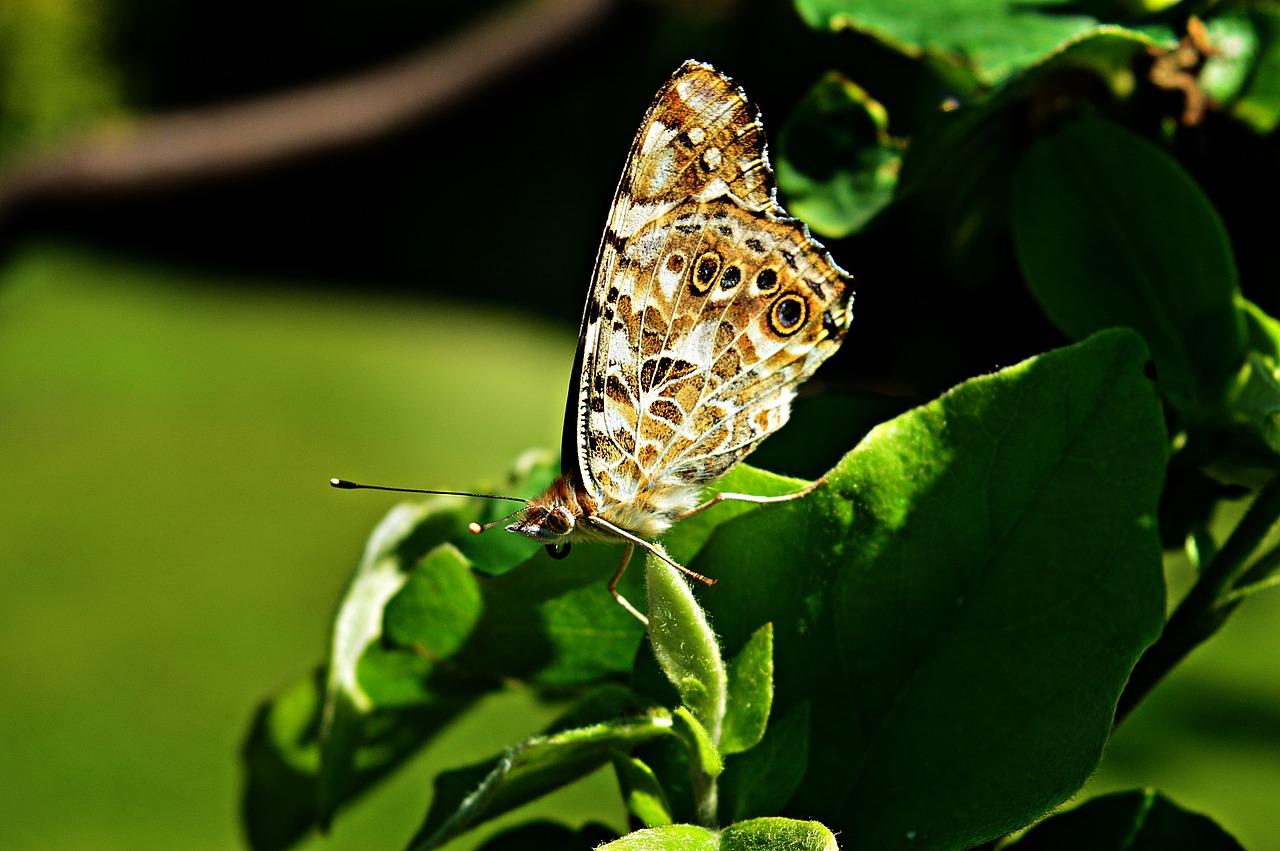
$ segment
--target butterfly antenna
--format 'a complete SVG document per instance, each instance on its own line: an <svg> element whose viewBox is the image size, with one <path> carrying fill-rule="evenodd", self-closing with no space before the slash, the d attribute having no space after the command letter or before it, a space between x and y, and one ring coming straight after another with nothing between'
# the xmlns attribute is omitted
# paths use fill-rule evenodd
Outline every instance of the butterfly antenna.
<svg viewBox="0 0 1280 851"><path fill-rule="evenodd" d="M527 508L527 505L522 507L499 519L483 524L476 522L471 522L468 526L468 530L474 534L479 534L489 529L504 523Z"/></svg>
<svg viewBox="0 0 1280 851"><path fill-rule="evenodd" d="M332 487L343 489L365 489L396 492L458 496L516 501L528 504L528 499L519 497L481 493L394 487L364 484L338 478L332 478L328 481Z"/></svg>

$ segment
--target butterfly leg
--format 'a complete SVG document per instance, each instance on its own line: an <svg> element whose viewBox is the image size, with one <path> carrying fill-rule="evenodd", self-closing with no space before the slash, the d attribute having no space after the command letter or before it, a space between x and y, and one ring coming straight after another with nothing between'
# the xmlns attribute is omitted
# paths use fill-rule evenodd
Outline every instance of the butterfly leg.
<svg viewBox="0 0 1280 851"><path fill-rule="evenodd" d="M611 583L611 591L624 570L633 548L637 546L666 562L671 566L688 576L710 587L715 585L717 581L681 565L665 553L661 546L645 540L597 516L591 516L587 521L598 528L606 531L628 542L628 549L623 564L616 573ZM625 607L635 613L633 608L623 602ZM614 596L623 601L615 592Z"/></svg>
<svg viewBox="0 0 1280 851"><path fill-rule="evenodd" d="M820 478L798 492L774 496L760 496L747 494L727 493L719 493L700 505L679 516L676 520L682 520L699 513L723 501L740 501L761 504L784 502L799 498L808 495L825 482L825 478Z"/></svg>
<svg viewBox="0 0 1280 851"><path fill-rule="evenodd" d="M634 544L628 542L625 547L621 563L608 583L608 589L617 602L647 627L649 623L647 617L641 613L616 591L616 587L627 567L634 551Z"/></svg>

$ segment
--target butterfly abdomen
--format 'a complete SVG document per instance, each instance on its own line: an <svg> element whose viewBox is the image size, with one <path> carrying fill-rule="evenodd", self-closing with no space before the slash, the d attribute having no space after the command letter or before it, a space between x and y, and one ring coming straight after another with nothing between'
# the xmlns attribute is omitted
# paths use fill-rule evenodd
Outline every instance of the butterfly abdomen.
<svg viewBox="0 0 1280 851"><path fill-rule="evenodd" d="M622 501L603 503L598 514L609 522L646 539L653 539L668 530L677 517L686 513L698 505L700 501L700 486L686 484L656 484L643 485L633 498Z"/></svg>

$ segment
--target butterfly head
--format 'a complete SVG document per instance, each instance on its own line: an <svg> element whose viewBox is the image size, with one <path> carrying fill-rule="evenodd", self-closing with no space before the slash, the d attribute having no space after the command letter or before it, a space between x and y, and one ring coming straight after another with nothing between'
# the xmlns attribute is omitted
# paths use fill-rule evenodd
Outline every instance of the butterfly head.
<svg viewBox="0 0 1280 851"><path fill-rule="evenodd" d="M573 540L582 538L584 532L589 532L589 526L581 522L585 515L584 508L575 490L565 477L560 477L540 497L530 500L522 511L518 513L516 520L505 527L509 531L518 533L546 546L548 553L555 558L565 557Z"/></svg>
<svg viewBox="0 0 1280 851"><path fill-rule="evenodd" d="M531 504L522 514L520 518L505 527L509 531L516 532L540 543L557 546L568 543L576 524L574 514L564 505L551 505Z"/></svg>

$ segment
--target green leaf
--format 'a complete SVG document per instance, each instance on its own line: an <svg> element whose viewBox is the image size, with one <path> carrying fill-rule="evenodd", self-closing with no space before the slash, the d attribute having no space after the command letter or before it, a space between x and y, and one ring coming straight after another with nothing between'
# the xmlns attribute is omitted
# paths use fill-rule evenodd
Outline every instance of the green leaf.
<svg viewBox="0 0 1280 851"><path fill-rule="evenodd" d="M356 756L366 738L365 721L377 706L361 684L359 674L360 662L365 652L381 639L383 607L404 585L411 570L424 553L460 531L463 522L458 511L462 504L458 499L437 497L417 504L403 504L394 508L375 529L346 591L334 623L320 734L320 761L316 795L316 815L322 829L349 794ZM407 737L411 750L421 743L422 735ZM409 756L407 750L388 762L400 761Z"/></svg>
<svg viewBox="0 0 1280 851"><path fill-rule="evenodd" d="M780 813L795 794L805 776L808 763L808 742L810 719L810 703L803 701L793 706L769 725L762 740L757 746L727 762L721 778L721 813L727 813L726 820L731 822L753 817L770 816Z"/></svg>
<svg viewBox="0 0 1280 851"><path fill-rule="evenodd" d="M1031 63L1064 41L1093 29L1098 23L1092 16L1073 13L1078 4L1059 0L1050 0L1030 6L973 0L904 0L892 4L869 0L795 0L795 5L805 22L814 29L851 30L866 33L903 51L921 52L929 48L959 54L981 70L989 83L997 82L1017 69Z"/></svg>
<svg viewBox="0 0 1280 851"><path fill-rule="evenodd" d="M1167 455L1161 406L1144 372L1145 348L1134 333L1114 330L970 382L877 428L827 476L827 484L805 499L767 507L721 526L692 566L722 579L705 599L727 646L743 642L758 623L774 623L775 710L783 713L805 699L812 704L807 776L788 810L805 813L840 831L848 848L966 848L1024 825L1070 796L1092 772L1109 732L1116 702L1134 662L1162 628L1165 586L1154 519Z"/></svg>
<svg viewBox="0 0 1280 851"><path fill-rule="evenodd" d="M726 673L716 637L681 573L665 561L651 554L647 558L647 589L650 645L661 668L680 694L681 699L705 729L713 744L719 742L725 713L726 693Z"/></svg>
<svg viewBox="0 0 1280 851"><path fill-rule="evenodd" d="M1231 393L1231 414L1243 428L1243 438L1254 437L1261 441L1268 452L1257 459L1260 466L1272 467L1276 453L1280 453L1280 373L1275 362L1256 352L1249 352Z"/></svg>
<svg viewBox="0 0 1280 851"><path fill-rule="evenodd" d="M384 615L384 628L387 638L400 645L414 647L420 654L433 659L448 658L462 646L478 621L481 613L481 595L469 561L452 545L444 544L431 551L416 568L402 587L386 605Z"/></svg>
<svg viewBox="0 0 1280 851"><path fill-rule="evenodd" d="M754 633L746 645L732 661L728 671L728 698L724 725L719 749L725 754L741 753L755 746L763 737L772 707L773 691L773 624L766 624Z"/></svg>
<svg viewBox="0 0 1280 851"><path fill-rule="evenodd" d="M663 536L663 543L668 554L679 563L686 564L705 544L720 525L732 518L758 511L760 506L748 502L728 500L678 523ZM740 493L768 496L774 496L803 490L810 482L799 479L783 476L745 464L739 464L725 476L715 482L703 493L707 498L719 492ZM701 592L713 597L718 589L712 588Z"/></svg>
<svg viewBox="0 0 1280 851"><path fill-rule="evenodd" d="M1258 460L1261 466L1270 467L1274 465L1274 453L1280 453L1280 322L1249 301L1242 300L1249 349L1244 366L1238 375L1229 402L1229 408L1234 419L1242 426L1246 436L1261 440L1268 452Z"/></svg>
<svg viewBox="0 0 1280 851"><path fill-rule="evenodd" d="M609 762L615 752L628 750L645 741L672 734L671 716L655 712L645 717L615 720L528 739L512 747L493 760L443 773L436 778L430 809L424 824L409 846L417 851L436 848L476 826L589 774Z"/></svg>
<svg viewBox="0 0 1280 851"><path fill-rule="evenodd" d="M901 158L900 147L888 135L888 116L884 107L853 82L833 72L817 83L802 99L779 135L777 177L781 189L788 196L788 208L821 235L840 238L858 231L892 200Z"/></svg>
<svg viewBox="0 0 1280 851"><path fill-rule="evenodd" d="M673 824L671 808L661 784L653 770L643 760L624 754L614 754L612 760L616 776L628 811L647 827L654 827Z"/></svg>
<svg viewBox="0 0 1280 851"><path fill-rule="evenodd" d="M598 847L595 851L718 851L720 844L716 834L706 828L690 825L670 825L637 831Z"/></svg>
<svg viewBox="0 0 1280 851"><path fill-rule="evenodd" d="M1173 406L1198 421L1214 416L1244 358L1244 332L1234 260L1224 225L1209 201L1175 161L1151 143L1101 119L1085 119L1065 125L1058 133L1039 140L1029 151L1014 179L1012 210L1013 242L1028 284L1051 318L1077 340L1105 327L1128 326L1140 331L1151 350L1162 389Z"/></svg>
<svg viewBox="0 0 1280 851"><path fill-rule="evenodd" d="M453 664L476 675L500 679L512 677L543 685L593 684L630 671L643 636L643 627L610 596L606 586L622 555L621 547L602 545L577 546L565 560L554 560L542 551L502 576L482 579L479 584L484 610L466 645L452 658ZM642 571L634 569L624 576L619 589L629 599L638 599Z"/></svg>
<svg viewBox="0 0 1280 851"><path fill-rule="evenodd" d="M481 524L498 523L490 531L480 534L464 534L453 541L458 550L479 570L488 576L500 576L528 561L543 549L539 544L521 535L504 532L501 522L512 510L513 504L504 500L482 500L472 500L470 519ZM544 450L532 449L521 454L514 464L508 481L496 489L478 485L477 490L524 498L532 498L543 492L559 473L559 460L557 456Z"/></svg>
<svg viewBox="0 0 1280 851"><path fill-rule="evenodd" d="M1145 789L1112 794L1093 799L1065 813L1054 816L1034 828L1011 847L1017 851L1075 851L1084 847L1095 851L1243 851L1243 846L1207 817L1184 810L1153 789Z"/></svg>
<svg viewBox="0 0 1280 851"><path fill-rule="evenodd" d="M301 680L258 709L241 753L247 774L242 804L242 820L251 847L257 851L274 851L294 845L321 823L317 797L322 748L319 732L325 715L325 677L321 670L312 677ZM345 804L354 801L402 763L436 732L459 714L471 701L460 697L431 704L350 715L338 723L352 726L352 751L345 755L349 765L338 803ZM338 705L327 712L354 712Z"/></svg>
<svg viewBox="0 0 1280 851"><path fill-rule="evenodd" d="M1272 317L1255 304L1242 298L1248 344L1248 348L1274 363L1280 363L1280 321Z"/></svg>
<svg viewBox="0 0 1280 851"><path fill-rule="evenodd" d="M242 802L242 821L250 847L258 851L274 851L292 846L310 831L315 821L315 782L319 761L319 749L315 732L323 695L323 674L318 671L316 676L301 680L258 708L241 752L247 773Z"/></svg>
<svg viewBox="0 0 1280 851"><path fill-rule="evenodd" d="M1272 4L1251 4L1242 9L1230 10L1224 15L1215 16L1209 23L1211 42L1225 55L1209 58L1201 75L1202 80L1209 73L1208 84L1215 89L1212 94L1227 96L1242 72L1245 76L1230 107L1231 113L1260 134L1271 133L1280 123L1280 10ZM1220 17L1239 28L1238 32L1217 33L1214 26Z"/></svg>
<svg viewBox="0 0 1280 851"><path fill-rule="evenodd" d="M840 851L836 839L830 830L818 822L773 817L756 819L733 824L723 830L721 836L720 851L778 851L783 848L789 851Z"/></svg>
<svg viewBox="0 0 1280 851"><path fill-rule="evenodd" d="M723 770L723 761L716 745L709 732L685 706L677 707L673 715L673 730L685 743L691 756L703 772L712 777L718 776Z"/></svg>
<svg viewBox="0 0 1280 851"><path fill-rule="evenodd" d="M633 753L653 770L660 782L671 810L673 823L699 823L699 804L698 795L704 794L711 785L709 777L698 778L696 791L694 775L696 763L685 737L677 735L647 743L636 749Z"/></svg>
<svg viewBox="0 0 1280 851"><path fill-rule="evenodd" d="M898 187L898 203L910 201L927 233L938 233L939 247L960 281L985 282L1007 264L1010 183L1026 146L1026 117L1061 112L1063 99L1083 100L1105 90L1119 101L1131 95L1135 85L1134 63L1160 43L1143 34L1111 27L1094 30L1065 43L987 94L940 113L915 136L904 155Z"/></svg>
<svg viewBox="0 0 1280 851"><path fill-rule="evenodd" d="M1245 9L1224 8L1205 22L1206 37L1216 52L1206 57L1197 77L1198 85L1209 98L1220 105L1232 104L1240 97L1258 59L1259 47L1258 33Z"/></svg>
<svg viewBox="0 0 1280 851"><path fill-rule="evenodd" d="M990 147L995 140L1002 143L994 155L1011 161L1014 144L1022 141L1009 135L1018 129L1008 126L1007 112L1018 107L1037 109L1036 101L1042 97L1059 98L1062 86L1076 80L1075 87L1091 92L1100 84L1116 98L1125 97L1135 86L1133 62L1151 49L1172 46L1146 34L1113 27L1104 27L1088 32L1056 48L991 92L938 115L938 120L915 137L904 158L899 194L919 191L956 177L954 170L966 161L991 156Z"/></svg>
<svg viewBox="0 0 1280 851"><path fill-rule="evenodd" d="M481 567L507 573L494 579L475 578L470 560L451 542L468 542L467 519L475 516L476 504L450 496L396 506L373 532L335 618L324 696L307 729L318 766L310 774L312 805L295 807L305 776L280 789L283 800L273 805L269 788L251 779L252 800L245 809L257 821L250 831L263 836L301 836L310 824L325 828L339 807L403 762L484 691L493 690L512 677L543 684L593 683L631 669L641 636L640 626L608 597L603 581L620 552L615 548L591 548L573 563L553 563L540 551L516 570L510 570L511 549L468 544L469 553L488 559ZM546 460L530 455L521 463L521 477L546 478ZM255 748L286 747L256 733ZM268 825L278 811L280 825ZM526 480L517 490L537 485Z"/></svg>

